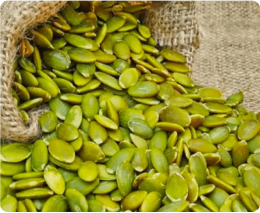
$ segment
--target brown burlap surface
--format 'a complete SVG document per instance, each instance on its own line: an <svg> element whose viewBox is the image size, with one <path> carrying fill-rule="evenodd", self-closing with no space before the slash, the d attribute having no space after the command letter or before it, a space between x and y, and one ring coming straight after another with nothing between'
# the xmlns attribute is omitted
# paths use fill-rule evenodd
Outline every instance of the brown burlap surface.
<svg viewBox="0 0 260 213"><path fill-rule="evenodd" d="M192 77L196 83L206 86L213 86L222 90L225 96L229 95L241 89L244 91L245 98L244 103L248 110L252 110L256 112L260 112L260 24L260 7L256 2L250 1L235 1L215 2L211 1L209 2L196 2L196 12L199 25L200 38L200 46L195 55L193 67Z"/></svg>

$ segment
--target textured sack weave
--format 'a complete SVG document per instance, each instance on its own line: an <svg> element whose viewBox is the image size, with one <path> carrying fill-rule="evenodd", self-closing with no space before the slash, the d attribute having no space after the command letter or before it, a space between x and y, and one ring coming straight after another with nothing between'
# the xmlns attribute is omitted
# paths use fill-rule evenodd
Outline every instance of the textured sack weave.
<svg viewBox="0 0 260 213"><path fill-rule="evenodd" d="M31 119L29 127L25 126L19 113L13 101L10 89L11 89L14 76L12 67L14 59L16 55L18 42L23 36L24 31L33 27L37 24L43 22L58 11L66 2L58 1L43 2L27 1L29 2L21 1L6 1L1 6L1 53L0 58L1 80L1 96L0 100L1 110L1 139L9 139L23 141L29 141L39 136L40 131L38 125L38 116L44 111L44 107L32 110L29 114Z"/></svg>
<svg viewBox="0 0 260 213"><path fill-rule="evenodd" d="M258 4L252 1L208 2L196 2L196 11L199 25L200 37L200 46L195 55L193 66L193 71L192 76L197 84L208 86L213 86L222 90L225 96L229 95L242 89L245 96L244 104L248 109L256 112L260 111L260 8Z"/></svg>
<svg viewBox="0 0 260 213"><path fill-rule="evenodd" d="M4 2L1 8L1 14L2 18L1 25L2 32L1 37L1 73L2 77L1 82L1 138L23 141L29 141L39 137L41 134L38 124L38 116L43 113L46 109L44 106L33 110L29 113L31 119L30 124L26 127L23 122L21 117L15 105L14 105L10 90L13 80L13 73L12 66L17 50L17 45L19 41L23 36L23 32L27 29L29 29L43 22L58 11L66 2L62 1L56 2L41 2L29 1L27 2ZM197 32L196 21L194 17L194 3L161 2L163 3L154 3L152 8L146 15L146 22L151 28L156 39L160 46L173 46L187 56L189 65L191 64L195 48L194 47Z"/></svg>

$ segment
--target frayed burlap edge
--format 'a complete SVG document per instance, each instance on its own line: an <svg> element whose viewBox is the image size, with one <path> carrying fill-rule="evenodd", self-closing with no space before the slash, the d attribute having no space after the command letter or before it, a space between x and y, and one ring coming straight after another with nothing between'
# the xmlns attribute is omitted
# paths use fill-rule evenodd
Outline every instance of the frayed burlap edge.
<svg viewBox="0 0 260 213"><path fill-rule="evenodd" d="M30 120L28 127L24 124L20 114L15 105L11 93L11 89L14 76L12 67L17 51L17 46L19 41L25 34L26 30L33 28L39 23L43 23L51 16L57 12L67 2L63 1L35 2L37 1L6 1L1 6L1 53L0 57L1 81L1 96L0 100L1 112L1 139L4 140L8 139L27 142L39 137L40 133L38 122L38 116L46 111L46 107L42 106L29 112Z"/></svg>
<svg viewBox="0 0 260 213"><path fill-rule="evenodd" d="M55 2L51 1L47 2L15 2L7 1L2 4L1 9L1 17L2 15L1 27L2 31L1 36L1 96L0 105L1 103L1 138L6 140L31 141L41 136L41 132L38 123L38 117L49 108L44 105L32 110L29 114L31 119L29 125L25 126L18 110L14 103L10 90L13 80L13 72L12 65L17 52L17 45L20 39L25 35L24 32L28 29L34 28L37 24L45 22L49 17L57 12L67 2L63 1ZM195 15L195 6L194 2L172 2L153 2L152 8L145 14L144 22L150 27L159 46L164 47L171 47L187 56L187 62L190 67L193 60L193 56L198 43L197 41L198 33Z"/></svg>

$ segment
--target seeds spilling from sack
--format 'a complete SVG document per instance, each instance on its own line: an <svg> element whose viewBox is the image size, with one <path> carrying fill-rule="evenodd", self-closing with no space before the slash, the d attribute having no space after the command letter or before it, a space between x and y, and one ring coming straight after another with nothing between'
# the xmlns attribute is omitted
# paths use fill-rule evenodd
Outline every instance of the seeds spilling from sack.
<svg viewBox="0 0 260 213"><path fill-rule="evenodd" d="M70 2L63 10L33 32L34 41L21 40L21 56L15 65L15 81L11 92L25 122L30 121L26 111L47 102L51 110L39 116L39 124L44 134L42 139L30 144L16 142L1 147L1 208L6 211L81 211L85 212L120 211L162 212L195 211L225 211L256 211L260 206L260 116L246 110L241 104L244 95L240 91L224 100L219 89L196 86L188 74L190 70L185 64L186 60L184 56L170 49L158 50L148 27L140 23L139 17L148 6L142 5L132 6L125 2Z"/></svg>

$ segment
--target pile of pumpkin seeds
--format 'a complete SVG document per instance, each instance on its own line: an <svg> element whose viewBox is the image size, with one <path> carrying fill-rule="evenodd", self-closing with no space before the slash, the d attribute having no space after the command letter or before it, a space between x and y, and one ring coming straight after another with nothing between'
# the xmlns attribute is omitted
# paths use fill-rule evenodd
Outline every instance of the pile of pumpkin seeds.
<svg viewBox="0 0 260 213"><path fill-rule="evenodd" d="M146 5L132 6L125 2L69 2L66 7L46 23L33 31L34 38L32 42L25 39L21 41L20 57L15 65L15 80L12 92L14 100L26 122L30 121L26 111L47 102L51 110L39 116L39 124L45 136L31 144L15 142L1 147L1 208L6 212L37 211L49 212L82 211L98 212L109 211L173 212L186 211L200 212L204 211L225 212L256 211L260 206L260 114L249 112L240 104L244 100L242 91L224 99L220 90L213 88L196 86L188 74L190 70L185 64L186 60L184 56L169 49L159 51L148 27L140 23L139 18L147 7Z"/></svg>

